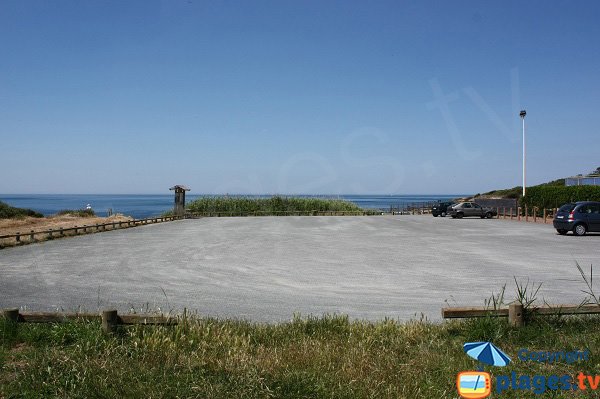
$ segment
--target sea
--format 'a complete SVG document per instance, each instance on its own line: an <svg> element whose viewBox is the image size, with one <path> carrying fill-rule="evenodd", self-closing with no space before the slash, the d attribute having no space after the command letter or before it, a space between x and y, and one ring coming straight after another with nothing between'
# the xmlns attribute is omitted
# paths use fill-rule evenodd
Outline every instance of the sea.
<svg viewBox="0 0 600 399"><path fill-rule="evenodd" d="M15 207L32 209L47 216L55 214L62 210L69 209L85 209L88 205L100 216L107 216L111 211L114 215L118 213L138 219L158 216L174 207L174 194L169 194L32 194L0 194L0 201ZM289 197L336 199L346 200L354 203L362 208L386 211L393 209L403 209L409 206L423 206L440 201L450 201L456 198L465 197L465 194L415 195L354 195L290 195ZM186 194L186 203L201 197L213 197L216 195L198 194ZM274 195L234 195L228 194L229 197L268 198Z"/></svg>

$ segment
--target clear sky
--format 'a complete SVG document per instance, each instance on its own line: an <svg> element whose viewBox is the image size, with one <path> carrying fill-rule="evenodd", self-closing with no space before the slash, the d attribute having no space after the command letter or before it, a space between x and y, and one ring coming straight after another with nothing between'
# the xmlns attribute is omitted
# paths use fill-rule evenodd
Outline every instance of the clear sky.
<svg viewBox="0 0 600 399"><path fill-rule="evenodd" d="M521 184L521 128L518 111L527 108L528 185L593 170L600 165L600 2L596 1L363 1L45 1L0 1L0 193L167 193L172 184L187 184L194 193L391 193L395 194L474 193Z"/></svg>

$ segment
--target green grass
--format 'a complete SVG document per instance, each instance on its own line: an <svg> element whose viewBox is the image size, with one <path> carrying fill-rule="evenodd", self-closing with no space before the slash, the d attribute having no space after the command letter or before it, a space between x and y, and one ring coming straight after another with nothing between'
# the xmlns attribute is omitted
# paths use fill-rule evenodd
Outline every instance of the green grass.
<svg viewBox="0 0 600 399"><path fill-rule="evenodd" d="M80 217L92 217L96 216L94 211L92 210L94 209L76 209L78 210L64 209L66 210L61 210L56 214L59 215L68 215Z"/></svg>
<svg viewBox="0 0 600 399"><path fill-rule="evenodd" d="M581 370L589 374L600 374L600 317L567 317L535 320L521 329L510 328L505 319L485 318L434 324L424 321L402 323L391 320L378 322L352 321L343 316L325 316L320 318L294 318L291 322L269 325L240 321L188 318L177 326L165 327L139 326L125 328L114 336L103 336L98 323L76 322L65 324L13 324L0 320L0 397L13 398L60 397L71 398L161 398L165 397L222 398L456 398L455 378L459 371L476 369L477 363L463 353L462 343L490 339L516 360L518 349L543 350L591 350L592 356L588 362L546 364L517 361L505 368L485 368L493 373L509 375L513 370L519 375L575 374ZM528 392L508 390L502 393L503 398L549 397Z"/></svg>
<svg viewBox="0 0 600 399"><path fill-rule="evenodd" d="M1 201L0 202L0 219L21 219L27 217L33 217L40 218L44 216L37 212L30 209L19 208L13 207Z"/></svg>
<svg viewBox="0 0 600 399"><path fill-rule="evenodd" d="M294 213L311 214L321 212L343 212L361 214L364 212L371 213L348 201L331 199L287 197L276 196L269 198L253 198L233 196L218 196L214 197L205 197L197 199L187 205L188 211L200 214L215 213L219 213L235 215L278 215Z"/></svg>

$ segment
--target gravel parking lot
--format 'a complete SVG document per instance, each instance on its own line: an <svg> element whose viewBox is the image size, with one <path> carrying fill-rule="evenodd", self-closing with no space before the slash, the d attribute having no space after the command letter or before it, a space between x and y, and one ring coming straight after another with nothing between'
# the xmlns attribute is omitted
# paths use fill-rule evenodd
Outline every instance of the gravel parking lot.
<svg viewBox="0 0 600 399"><path fill-rule="evenodd" d="M558 236L550 225L498 220L436 218L406 215L373 217L280 217L212 218L179 221L83 236L0 250L0 307L25 307L31 310L95 310L113 306L121 311L162 310L182 311L184 307L205 315L272 322L290 319L294 313L320 315L324 313L343 313L355 318L375 320L386 317L403 319L427 317L438 321L442 306L482 306L484 300L507 283L507 297L514 297L515 280L543 283L539 296L551 303L578 303L584 296L585 286L575 266L575 260L587 269L592 263L600 271L600 234L582 237Z"/></svg>

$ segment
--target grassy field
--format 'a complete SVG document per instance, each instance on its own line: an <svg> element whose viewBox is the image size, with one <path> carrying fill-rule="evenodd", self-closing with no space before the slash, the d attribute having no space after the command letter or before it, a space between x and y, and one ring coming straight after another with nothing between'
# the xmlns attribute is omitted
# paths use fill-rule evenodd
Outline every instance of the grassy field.
<svg viewBox="0 0 600 399"><path fill-rule="evenodd" d="M361 214L364 212L369 212L348 201L331 199L287 197L276 196L269 198L229 197L220 196L216 197L205 197L197 199L188 204L186 207L190 212L199 214L216 213L220 213L236 215L280 215L294 213L311 214L317 212L343 212Z"/></svg>
<svg viewBox="0 0 600 399"><path fill-rule="evenodd" d="M342 316L327 316L319 318L294 318L291 322L273 325L189 317L177 326L165 327L135 326L124 329L114 336L103 336L98 323L84 322L50 325L16 324L0 321L0 397L13 398L59 397L68 398L416 398L457 398L455 382L457 372L476 369L478 363L463 353L462 345L466 342L491 340L515 360L506 368L485 367L495 375L510 375L513 371L520 375L575 375L581 371L591 375L600 374L600 319L596 317L556 317L537 320L520 329L509 328L505 319L484 318L435 324L423 321L401 323L390 320L374 323L350 320ZM552 364L518 361L517 354L522 347L532 351L591 350L591 358L587 361L570 364L562 362ZM532 392L508 389L500 395L493 391L491 398L573 397L573 392L547 392L541 396ZM576 397L599 397L589 394Z"/></svg>

